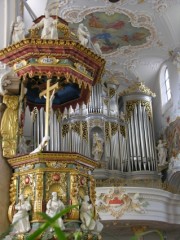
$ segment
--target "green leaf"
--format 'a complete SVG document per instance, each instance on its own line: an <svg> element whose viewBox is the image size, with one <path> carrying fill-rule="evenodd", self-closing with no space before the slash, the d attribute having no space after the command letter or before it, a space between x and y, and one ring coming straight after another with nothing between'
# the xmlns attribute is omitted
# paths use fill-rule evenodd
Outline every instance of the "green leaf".
<svg viewBox="0 0 180 240"><path fill-rule="evenodd" d="M56 235L59 240L66 240L66 236L62 230L58 227L57 226L55 227L54 225L53 229L54 227L55 233Z"/></svg>
<svg viewBox="0 0 180 240"><path fill-rule="evenodd" d="M133 236L133 238L132 236L130 240L138 240L138 237L137 236Z"/></svg>
<svg viewBox="0 0 180 240"><path fill-rule="evenodd" d="M35 239L40 235L46 230L47 230L48 226L49 228L49 223L45 222L47 223L44 223L33 233L29 236L28 235L27 240L34 240Z"/></svg>
<svg viewBox="0 0 180 240"><path fill-rule="evenodd" d="M137 235L137 237L139 237L147 235L151 233L157 233L160 238L160 240L164 240L164 238L162 234L159 230L149 230L151 231L147 231Z"/></svg>
<svg viewBox="0 0 180 240"><path fill-rule="evenodd" d="M59 213L57 214L53 217L52 218L50 217L45 213L39 213L46 222L41 225L36 231L29 236L28 235L27 240L33 240L35 239L50 227L54 228L56 234L59 240L61 236L61 240L65 240L66 239L65 235L60 228L56 224L57 219L61 217L69 212L73 209L76 208L78 209L78 205L72 205L74 206L69 206L64 209Z"/></svg>

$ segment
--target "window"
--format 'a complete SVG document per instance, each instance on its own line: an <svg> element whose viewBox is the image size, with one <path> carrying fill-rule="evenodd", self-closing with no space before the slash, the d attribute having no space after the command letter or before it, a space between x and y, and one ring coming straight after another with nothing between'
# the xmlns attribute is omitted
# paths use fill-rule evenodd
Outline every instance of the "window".
<svg viewBox="0 0 180 240"><path fill-rule="evenodd" d="M166 66L165 65L162 69L162 73L160 77L160 81L161 95L162 107L164 107L171 99L171 94L170 81L168 67Z"/></svg>

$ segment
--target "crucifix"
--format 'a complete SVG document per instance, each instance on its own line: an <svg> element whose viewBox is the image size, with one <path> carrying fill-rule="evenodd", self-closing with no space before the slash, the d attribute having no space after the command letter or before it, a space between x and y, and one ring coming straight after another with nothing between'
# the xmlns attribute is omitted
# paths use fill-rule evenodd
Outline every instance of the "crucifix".
<svg viewBox="0 0 180 240"><path fill-rule="evenodd" d="M51 79L48 79L46 85L46 89L39 94L39 97L45 96L46 98L46 106L45 123L45 136L49 136L49 116L52 105L52 102L54 98L53 97L55 93L56 90L60 89L58 82L51 86L50 85Z"/></svg>
<svg viewBox="0 0 180 240"><path fill-rule="evenodd" d="M58 82L51 86L50 84L51 80L52 79L48 79L46 85L46 89L39 94L39 97L45 96L46 100L46 106L45 123L45 135L42 140L38 147L33 151L29 154L32 154L37 153L42 151L43 149L47 144L50 139L49 134L49 117L52 106L53 101L55 92L61 88L58 83Z"/></svg>

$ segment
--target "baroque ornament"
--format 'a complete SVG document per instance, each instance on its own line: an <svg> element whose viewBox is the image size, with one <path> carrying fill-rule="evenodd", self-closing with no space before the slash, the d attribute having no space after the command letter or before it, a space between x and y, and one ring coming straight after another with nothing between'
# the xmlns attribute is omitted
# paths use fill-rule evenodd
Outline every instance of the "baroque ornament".
<svg viewBox="0 0 180 240"><path fill-rule="evenodd" d="M5 95L3 98L3 103L5 103L7 107L4 113L2 118L0 132L1 130L2 140L3 156L6 157L10 158L14 156L15 156L17 148L18 127L18 96L11 96Z"/></svg>
<svg viewBox="0 0 180 240"><path fill-rule="evenodd" d="M135 93L139 93L144 94L149 96L154 97L157 95L154 93L147 87L141 82L136 82L136 83L129 87L121 93L120 92L120 96L129 95L127 94Z"/></svg>
<svg viewBox="0 0 180 240"><path fill-rule="evenodd" d="M108 213L117 219L121 218L126 212L135 212L143 214L145 213L145 207L149 204L143 200L142 196L138 193L131 194L126 192L124 189L120 188L111 188L108 193L100 193L100 194L97 198L96 205L97 203L97 210L100 215L105 212Z"/></svg>
<svg viewBox="0 0 180 240"><path fill-rule="evenodd" d="M128 55L133 53L142 48L149 48L153 43L158 41L157 37L157 33L154 27L151 17L141 13L135 14L133 12L123 8L117 7L117 5L109 4L106 6L102 6L87 8L84 10L76 8L76 9L71 8L63 12L63 17L69 22L80 23L82 20L84 24L87 25L90 30L92 39L96 39L101 44L101 40L105 40L109 42L109 43L112 48L108 50L104 48L105 46L103 42L101 49L105 57L109 57L114 56L120 54L124 55ZM129 21L129 28L131 29L133 38L128 40L125 38L129 37L124 35L123 34L119 36L121 40L116 45L110 44L111 40L117 38L112 33L108 31L108 26L112 24L111 28L116 29L116 30L122 28L126 23L126 26ZM109 21L106 25L106 36L104 35L100 36L100 30L105 27L103 21L100 19L104 16L108 17L109 14ZM130 42L135 40L139 42L136 46ZM122 20L120 21L116 21L116 17L120 18L121 16ZM73 26L74 31L75 26ZM113 36L111 39L111 34Z"/></svg>

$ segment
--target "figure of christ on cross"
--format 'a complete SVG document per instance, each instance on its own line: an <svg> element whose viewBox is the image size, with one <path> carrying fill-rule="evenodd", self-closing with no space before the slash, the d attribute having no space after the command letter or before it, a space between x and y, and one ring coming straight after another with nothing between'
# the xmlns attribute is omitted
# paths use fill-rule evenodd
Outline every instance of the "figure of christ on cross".
<svg viewBox="0 0 180 240"><path fill-rule="evenodd" d="M30 154L41 152L43 149L47 144L50 139L49 134L49 118L52 107L52 105L54 97L55 92L61 88L58 83L58 82L51 86L50 84L51 80L52 79L48 79L46 85L46 89L39 94L40 99L43 95L46 99L46 106L45 123L45 135L42 140L38 147L33 151Z"/></svg>

